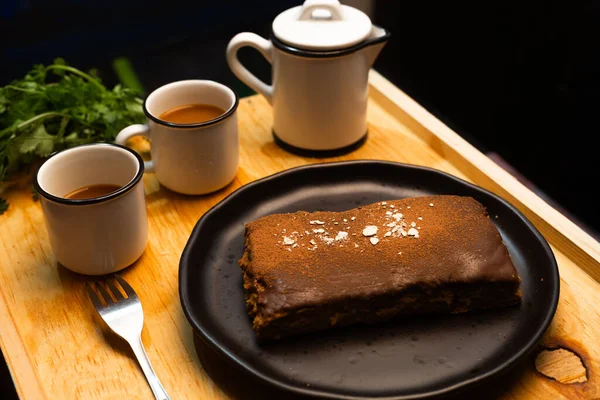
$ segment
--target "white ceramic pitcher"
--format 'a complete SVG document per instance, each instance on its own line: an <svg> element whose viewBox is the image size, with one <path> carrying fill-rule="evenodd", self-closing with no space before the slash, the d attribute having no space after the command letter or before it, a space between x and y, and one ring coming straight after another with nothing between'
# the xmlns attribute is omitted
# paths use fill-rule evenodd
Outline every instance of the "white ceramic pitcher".
<svg viewBox="0 0 600 400"><path fill-rule="evenodd" d="M336 0L306 0L303 5L286 10L277 16L273 22L270 41L250 32L237 34L230 42L227 48L227 61L234 74L245 83L266 98L273 107L274 116L273 135L276 142L290 151L318 155L340 154L358 148L367 138L366 116L368 93L368 72L390 35L385 29L372 25L368 16L358 9L341 4ZM237 57L237 51L244 46L255 47L272 65L272 86L262 82L242 65Z"/></svg>

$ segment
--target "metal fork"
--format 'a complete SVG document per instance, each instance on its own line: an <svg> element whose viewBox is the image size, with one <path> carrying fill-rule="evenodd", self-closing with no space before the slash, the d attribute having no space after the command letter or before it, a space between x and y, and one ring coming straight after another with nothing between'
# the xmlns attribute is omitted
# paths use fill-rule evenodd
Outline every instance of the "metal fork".
<svg viewBox="0 0 600 400"><path fill-rule="evenodd" d="M141 303L136 293L126 281L118 275L114 275L115 280L119 283L127 297L122 294L111 279L101 282L86 283L86 289L91 300L99 314L112 331L129 343L138 361L154 395L157 400L170 400L151 365L150 361L145 351L141 337L143 326L143 312Z"/></svg>

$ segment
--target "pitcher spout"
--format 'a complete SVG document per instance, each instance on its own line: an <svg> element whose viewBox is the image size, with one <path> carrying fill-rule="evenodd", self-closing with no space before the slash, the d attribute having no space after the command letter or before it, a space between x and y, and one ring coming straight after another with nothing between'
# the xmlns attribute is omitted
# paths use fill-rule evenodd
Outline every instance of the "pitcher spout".
<svg viewBox="0 0 600 400"><path fill-rule="evenodd" d="M365 43L365 47L363 49L366 58L367 64L371 67L374 63L383 48L391 36L389 32L385 29L375 25L373 25L371 33Z"/></svg>

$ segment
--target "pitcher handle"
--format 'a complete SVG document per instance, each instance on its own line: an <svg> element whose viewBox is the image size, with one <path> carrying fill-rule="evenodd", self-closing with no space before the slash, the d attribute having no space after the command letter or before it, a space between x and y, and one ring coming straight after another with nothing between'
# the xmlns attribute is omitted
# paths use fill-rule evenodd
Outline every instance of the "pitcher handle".
<svg viewBox="0 0 600 400"><path fill-rule="evenodd" d="M265 97L270 104L272 104L273 90L273 86L265 83L252 74L246 67L242 65L238 59L237 54L239 49L246 46L254 48L260 52L269 63L272 63L272 49L273 47L271 42L253 33L245 32L238 34L232 38L227 47L226 54L228 64L233 73L243 82L251 88Z"/></svg>

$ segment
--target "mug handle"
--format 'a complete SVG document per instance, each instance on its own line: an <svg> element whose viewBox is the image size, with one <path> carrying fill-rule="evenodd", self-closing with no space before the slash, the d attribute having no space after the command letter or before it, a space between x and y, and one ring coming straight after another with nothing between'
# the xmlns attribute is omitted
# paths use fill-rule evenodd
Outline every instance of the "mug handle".
<svg viewBox="0 0 600 400"><path fill-rule="evenodd" d="M243 82L256 91L264 96L270 104L272 104L273 90L273 86L265 83L252 74L248 69L241 64L237 57L237 53L239 49L246 46L254 48L260 52L269 63L272 63L272 43L269 41L253 33L247 32L237 34L232 38L227 47L226 54L228 64L233 73Z"/></svg>
<svg viewBox="0 0 600 400"><path fill-rule="evenodd" d="M122 145L126 145L126 142L131 138L135 136L141 136L149 139L149 129L147 124L135 124L127 127L121 130L116 137L115 143ZM154 172L154 165L152 161L145 161L144 166L145 172Z"/></svg>

